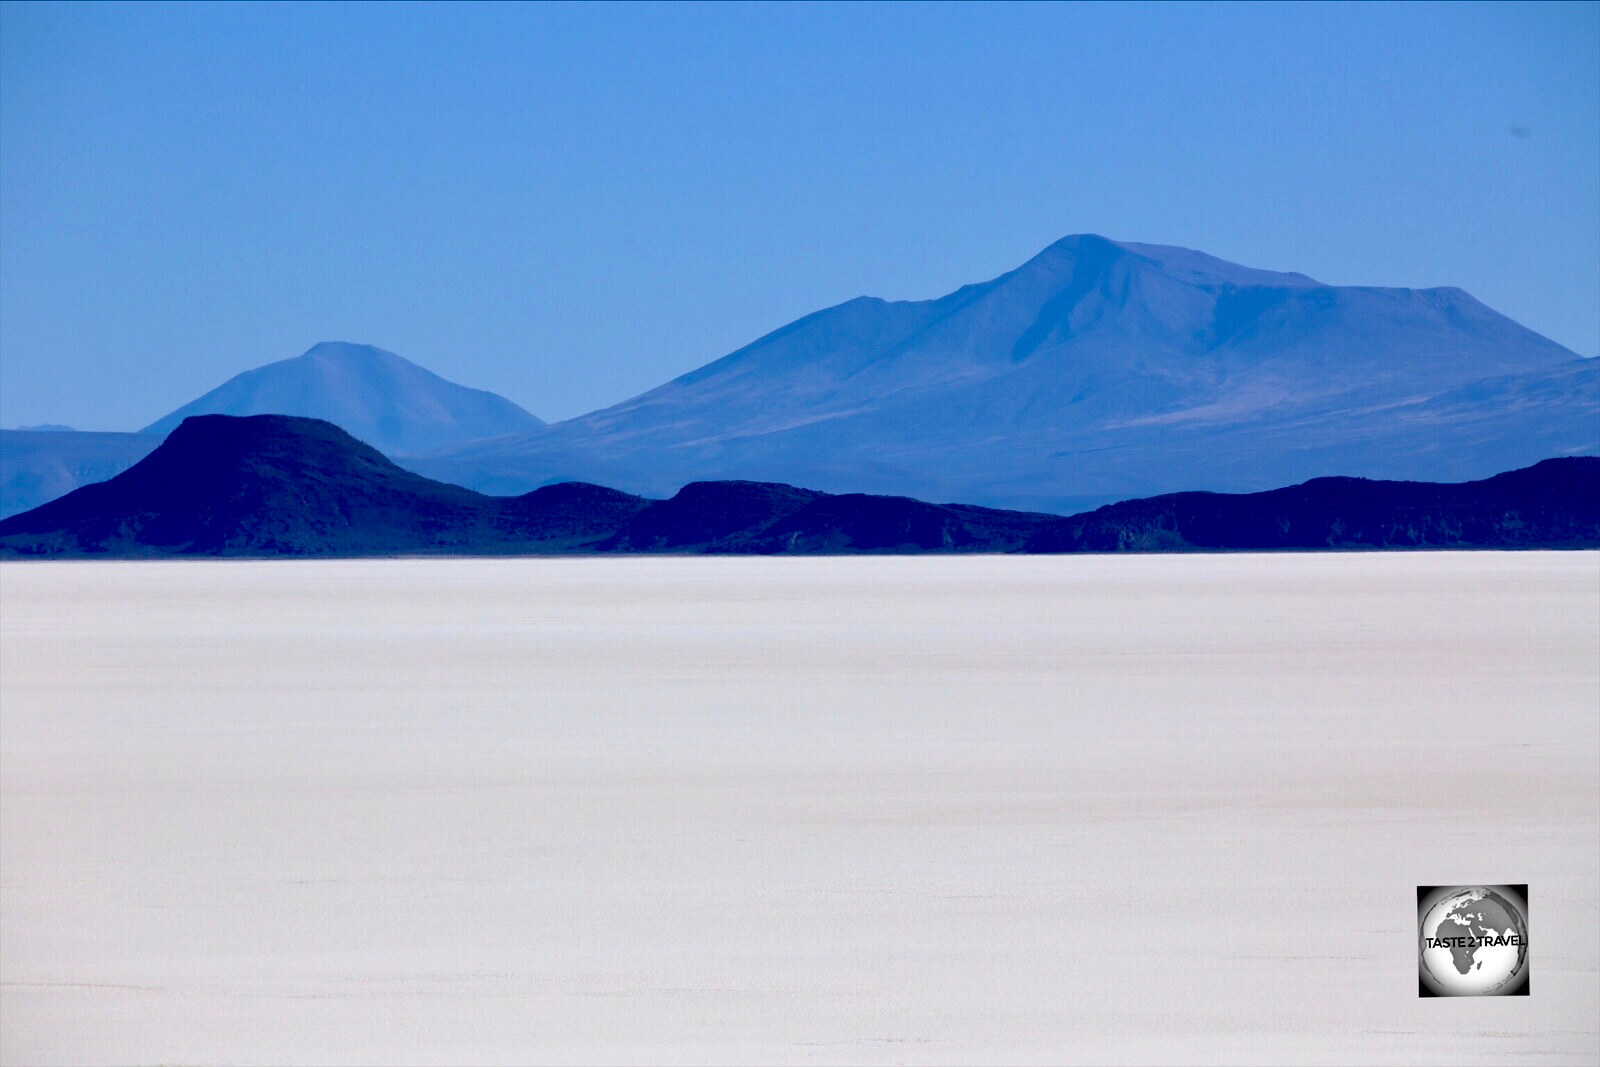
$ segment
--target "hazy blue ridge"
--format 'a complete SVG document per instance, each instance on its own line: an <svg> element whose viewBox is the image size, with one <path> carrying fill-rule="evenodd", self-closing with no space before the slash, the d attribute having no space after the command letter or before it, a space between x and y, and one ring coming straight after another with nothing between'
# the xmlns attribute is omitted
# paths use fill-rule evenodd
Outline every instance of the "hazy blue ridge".
<svg viewBox="0 0 1600 1067"><path fill-rule="evenodd" d="M287 414L327 419L421 475L506 496L566 480L605 484L636 495L668 496L692 481L780 482L836 493L864 492L1065 514L1120 500L1186 490L1254 492L1326 475L1437 481L1468 481L1556 456L1600 453L1600 367L1493 311L1459 290L1327 286L1302 274L1256 270L1190 250L1078 235L1060 240L1014 271L934 300L890 302L863 297L807 315L670 382L609 408L549 426L502 398L451 383L391 353L363 345L324 342L299 357L248 371L145 429L161 436L190 413ZM6 432L0 439L0 516L13 514L129 465L154 446L144 436Z"/></svg>
<svg viewBox="0 0 1600 1067"><path fill-rule="evenodd" d="M395 354L367 345L324 341L297 357L246 371L134 434L0 431L0 518L25 511L81 485L111 477L144 456L187 416L198 414L285 414L329 420L387 454L422 451L536 429L545 423L502 396L453 383Z"/></svg>
<svg viewBox="0 0 1600 1067"><path fill-rule="evenodd" d="M164 437L188 416L200 414L285 414L327 420L385 453L417 452L537 429L544 422L502 396L453 383L393 353L367 345L323 341L296 358L279 361L242 373L139 431Z"/></svg>
<svg viewBox="0 0 1600 1067"><path fill-rule="evenodd" d="M777 483L743 481L693 482L666 500L653 500L588 483L561 483L515 497L491 496L414 475L326 421L271 415L243 417L208 415L188 418L155 450L128 470L0 523L0 555L31 558L206 556L242 557L651 553L726 554L950 553L1247 550L1600 547L1600 457L1557 458L1480 481L1452 484L1325 478L1257 494L1185 493L1128 501L1070 517L921 501L902 496L828 493Z"/></svg>
<svg viewBox="0 0 1600 1067"><path fill-rule="evenodd" d="M861 491L1057 510L1188 488L1249 492L1327 474L1444 480L1482 477L1554 455L1600 452L1600 368L1457 290L1328 286L1300 274L1256 270L1188 250L1079 235L1055 243L1015 271L928 302L889 302L864 297L806 316L690 373L617 405L528 433L407 458L416 471L488 491L511 493L561 479L594 481L657 495L693 480L749 479L788 482L838 492Z"/></svg>

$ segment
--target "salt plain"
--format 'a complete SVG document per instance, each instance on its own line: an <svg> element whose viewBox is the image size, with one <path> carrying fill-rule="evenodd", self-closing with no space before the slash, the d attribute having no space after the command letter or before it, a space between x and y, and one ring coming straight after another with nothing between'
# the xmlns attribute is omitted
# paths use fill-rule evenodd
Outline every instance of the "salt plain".
<svg viewBox="0 0 1600 1067"><path fill-rule="evenodd" d="M837 1062L1595 1063L1600 1049L1600 552L941 558L413 560L316 562L12 563L0 566L0 1059L6 1063ZM1531 997L1419 1000L1415 977L1416 885L1529 882Z"/></svg>

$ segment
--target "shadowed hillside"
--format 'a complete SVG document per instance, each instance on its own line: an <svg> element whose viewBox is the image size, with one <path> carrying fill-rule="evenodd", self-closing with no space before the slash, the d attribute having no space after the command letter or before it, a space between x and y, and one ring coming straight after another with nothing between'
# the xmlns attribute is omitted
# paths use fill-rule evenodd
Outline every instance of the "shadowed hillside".
<svg viewBox="0 0 1600 1067"><path fill-rule="evenodd" d="M56 555L164 555L269 556L516 552L565 549L608 536L646 502L599 486L572 484L545 488L518 498L494 498L413 475L328 422L284 416L210 416L187 418L156 451L122 474L0 523L0 545L13 552Z"/></svg>
<svg viewBox="0 0 1600 1067"><path fill-rule="evenodd" d="M1254 495L1187 493L1122 503L1070 518L861 494L833 495L779 484L746 482L693 483L666 500L653 501L587 483L561 483L517 497L493 497L414 475L327 422L284 416L196 416L186 421L133 469L0 523L0 553L13 556L355 556L400 554L679 553L760 554L1153 551L1433 547L1600 547L1600 458L1555 459L1479 482L1450 485L1329 478Z"/></svg>
<svg viewBox="0 0 1600 1067"><path fill-rule="evenodd" d="M1124 502L1055 522L1032 536L1026 549L1033 552L1323 549L1327 548L1518 547L1588 547L1600 545L1600 457L1554 459L1476 482L1452 484L1374 481L1334 476L1257 494L1182 493Z"/></svg>
<svg viewBox="0 0 1600 1067"><path fill-rule="evenodd" d="M29 510L84 485L113 477L152 451L186 417L203 414L277 414L326 419L388 455L422 451L537 429L545 423L501 396L452 383L392 353L367 345L325 341L297 357L246 371L136 433L79 432L63 427L0 431L0 518Z"/></svg>

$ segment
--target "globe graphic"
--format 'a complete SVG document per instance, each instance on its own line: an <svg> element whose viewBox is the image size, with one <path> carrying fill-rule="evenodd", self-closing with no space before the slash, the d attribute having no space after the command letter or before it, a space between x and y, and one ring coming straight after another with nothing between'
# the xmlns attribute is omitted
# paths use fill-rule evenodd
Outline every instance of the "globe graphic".
<svg viewBox="0 0 1600 1067"><path fill-rule="evenodd" d="M1442 898L1427 911L1422 921L1421 966L1445 995L1494 995L1525 975L1528 958L1527 924L1521 908L1500 894L1483 886L1459 891ZM1430 945L1430 939L1450 939L1447 945Z"/></svg>

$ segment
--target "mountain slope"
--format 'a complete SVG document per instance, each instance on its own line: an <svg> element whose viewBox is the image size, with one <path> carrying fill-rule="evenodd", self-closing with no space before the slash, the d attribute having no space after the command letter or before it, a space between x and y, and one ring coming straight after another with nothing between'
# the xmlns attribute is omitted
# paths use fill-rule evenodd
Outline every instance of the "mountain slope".
<svg viewBox="0 0 1600 1067"><path fill-rule="evenodd" d="M538 429L542 421L500 396L454 384L398 356L370 346L325 341L299 357L248 370L135 434L75 432L0 431L0 518L26 511L73 489L115 475L152 451L185 417L196 414L283 414L326 419L386 453L421 451Z"/></svg>
<svg viewBox="0 0 1600 1067"><path fill-rule="evenodd" d="M297 357L247 371L144 428L140 432L164 437L188 416L200 414L281 414L324 419L387 454L417 452L537 429L545 423L503 397L450 382L392 353L371 346L324 341Z"/></svg>
<svg viewBox="0 0 1600 1067"><path fill-rule="evenodd" d="M711 553L1011 552L1374 547L1600 547L1600 458L1556 459L1477 483L1443 485L1328 478L1265 493L1237 496L1191 493L1123 503L1071 518L868 495L832 495L780 484L741 482L693 483L668 500L651 501L596 485L566 482L512 498L492 497L411 474L327 422L282 416L196 416L183 422L161 446L126 472L0 523L0 554L14 556L330 556L640 552Z"/></svg>
<svg viewBox="0 0 1600 1067"><path fill-rule="evenodd" d="M1009 275L931 301L894 303L862 298L805 317L726 357L622 404L533 432L407 460L422 473L501 493L574 477L657 494L692 480L748 479L802 483L833 491L887 492L1015 507L1063 509L1181 488L1253 490L1329 473L1447 479L1481 476L1548 456L1600 450L1600 369L1453 289L1417 290L1326 286L1304 276L1249 269L1192 251L1079 236L1063 239Z"/></svg>
<svg viewBox="0 0 1600 1067"><path fill-rule="evenodd" d="M105 480L127 469L160 444L160 438L136 434L62 430L0 430L0 519L34 508L82 485Z"/></svg>
<svg viewBox="0 0 1600 1067"><path fill-rule="evenodd" d="M187 418L150 456L108 481L86 486L31 511L0 521L0 544L16 553L35 555L363 555L405 553L486 553L564 548L609 536L646 501L597 486L557 486L507 500L427 480L397 467L383 455L325 421L273 415L242 417L210 415Z"/></svg>

